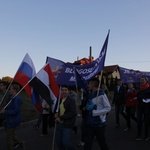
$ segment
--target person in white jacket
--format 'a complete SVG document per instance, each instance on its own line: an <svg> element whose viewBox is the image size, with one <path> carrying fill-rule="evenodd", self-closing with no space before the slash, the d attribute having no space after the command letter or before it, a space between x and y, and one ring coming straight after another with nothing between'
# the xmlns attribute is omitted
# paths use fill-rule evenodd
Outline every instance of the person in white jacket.
<svg viewBox="0 0 150 150"><path fill-rule="evenodd" d="M87 114L87 134L85 140L84 150L91 150L92 148L92 143L95 136L96 136L97 139L101 150L109 150L108 146L106 142L105 135L106 118L106 114L111 110L111 107L108 99L106 95L103 90L98 90L99 86L99 82L98 78L92 78L89 82L89 88L90 92L89 96L89 100L86 106Z"/></svg>

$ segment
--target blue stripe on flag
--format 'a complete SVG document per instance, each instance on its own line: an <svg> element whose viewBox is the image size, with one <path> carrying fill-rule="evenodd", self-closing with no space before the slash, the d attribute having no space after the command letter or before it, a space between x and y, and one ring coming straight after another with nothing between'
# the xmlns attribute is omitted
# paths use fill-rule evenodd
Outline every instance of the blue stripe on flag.
<svg viewBox="0 0 150 150"><path fill-rule="evenodd" d="M22 72L28 76L28 78L32 79L30 78L32 78L33 69L28 63L24 62L23 62L19 69L20 72Z"/></svg>

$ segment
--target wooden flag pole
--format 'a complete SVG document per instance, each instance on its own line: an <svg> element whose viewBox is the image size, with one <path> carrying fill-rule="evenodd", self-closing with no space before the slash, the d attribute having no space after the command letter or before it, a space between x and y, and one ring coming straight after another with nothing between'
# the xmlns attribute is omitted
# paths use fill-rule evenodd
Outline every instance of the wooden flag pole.
<svg viewBox="0 0 150 150"><path fill-rule="evenodd" d="M55 144L55 140L56 130L57 122L55 122L54 131L53 136L52 149L53 150L54 150ZM60 86L60 89L58 99L58 104L56 109L56 113L58 113L60 102L61 96L61 92L62 86ZM55 112L54 111L54 113L55 113Z"/></svg>
<svg viewBox="0 0 150 150"><path fill-rule="evenodd" d="M11 99L10 100L5 106L3 109L7 109L6 108L11 102L13 98L14 98L21 93L26 86L31 82L34 77L28 81L20 90L17 94L16 92L16 95Z"/></svg>
<svg viewBox="0 0 150 150"><path fill-rule="evenodd" d="M79 93L78 88L77 79L75 71L76 71L74 66L74 74L76 87L77 98L77 102L78 104ZM80 115L80 111L81 110L77 109L77 115ZM77 104L76 103L76 105L77 105Z"/></svg>
<svg viewBox="0 0 150 150"><path fill-rule="evenodd" d="M55 144L55 140L56 130L57 122L55 122L55 124L53 136L52 149L53 150L54 150Z"/></svg>
<svg viewBox="0 0 150 150"><path fill-rule="evenodd" d="M99 84L97 93L96 102L97 104L99 94L101 83L103 72L103 70L101 70L101 73L99 77Z"/></svg>
<svg viewBox="0 0 150 150"><path fill-rule="evenodd" d="M75 70L75 66L74 68L74 72L75 82L77 95L78 97L78 88L76 75Z"/></svg>
<svg viewBox="0 0 150 150"><path fill-rule="evenodd" d="M3 109L7 109L6 108L11 102L13 98L14 98L22 92L25 87L29 84L30 81L28 81L24 86L24 87L23 86L17 94L16 92L16 95L11 99L10 100L5 106Z"/></svg>
<svg viewBox="0 0 150 150"><path fill-rule="evenodd" d="M6 91L5 90L5 94L4 94L0 103L0 106L4 100L5 97L9 89L12 84L13 80L12 80L9 85Z"/></svg>

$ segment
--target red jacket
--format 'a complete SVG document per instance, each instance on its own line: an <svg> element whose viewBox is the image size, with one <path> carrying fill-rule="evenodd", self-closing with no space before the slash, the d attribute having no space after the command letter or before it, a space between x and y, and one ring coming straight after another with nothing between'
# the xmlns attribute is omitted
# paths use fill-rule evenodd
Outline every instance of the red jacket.
<svg viewBox="0 0 150 150"><path fill-rule="evenodd" d="M130 89L132 90L128 89L126 96L126 105L127 107L134 106L136 107L137 105L137 97L136 99L137 91L134 89Z"/></svg>

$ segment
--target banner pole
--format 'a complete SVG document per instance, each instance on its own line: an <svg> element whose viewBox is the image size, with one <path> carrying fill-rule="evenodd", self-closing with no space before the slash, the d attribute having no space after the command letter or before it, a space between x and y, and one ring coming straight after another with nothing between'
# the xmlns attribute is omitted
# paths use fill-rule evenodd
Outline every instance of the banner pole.
<svg viewBox="0 0 150 150"><path fill-rule="evenodd" d="M52 149L53 150L54 150L55 142L56 130L57 122L55 122L55 124L53 136Z"/></svg>
<svg viewBox="0 0 150 150"><path fill-rule="evenodd" d="M98 101L98 97L100 89L101 83L103 72L103 70L101 70L101 73L99 77L99 84L97 93L96 102Z"/></svg>
<svg viewBox="0 0 150 150"><path fill-rule="evenodd" d="M16 93L16 95L11 99L10 100L5 106L3 109L7 109L6 108L11 102L13 98L14 98L22 92L23 90L29 83L32 79L30 80L22 87L18 93Z"/></svg>
<svg viewBox="0 0 150 150"><path fill-rule="evenodd" d="M12 80L9 85L6 91L5 90L5 94L4 94L0 103L0 106L4 100L5 97L9 89L13 82L13 80Z"/></svg>

